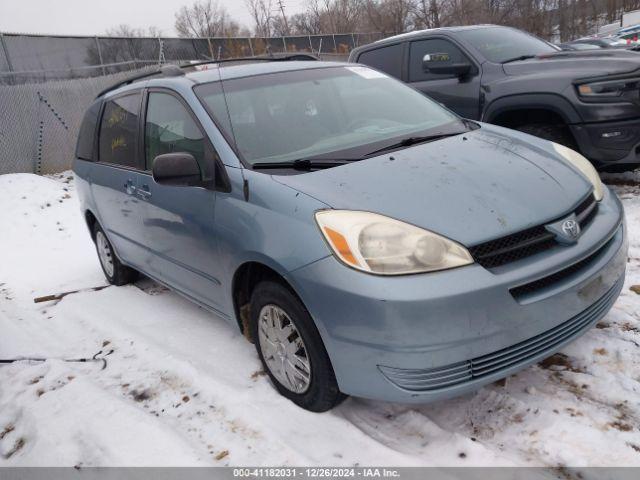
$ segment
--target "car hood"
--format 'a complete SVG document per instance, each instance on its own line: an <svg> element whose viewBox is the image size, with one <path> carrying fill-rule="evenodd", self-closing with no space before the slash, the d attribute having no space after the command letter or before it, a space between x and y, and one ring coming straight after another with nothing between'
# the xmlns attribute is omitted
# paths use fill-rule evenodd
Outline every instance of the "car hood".
<svg viewBox="0 0 640 480"><path fill-rule="evenodd" d="M315 198L335 209L361 210L375 212L431 230L466 245L471 246L553 220L571 211L592 189L592 185L563 161L551 150L550 143L498 127L483 125L482 129L341 166L298 175L274 176L274 180Z"/></svg>
<svg viewBox="0 0 640 480"><path fill-rule="evenodd" d="M640 68L640 53L626 50L608 49L591 51L565 51L542 55L531 59L509 63L503 65L504 70L507 75L518 75L546 73L547 75L556 73L566 76L568 70L574 79L610 75L622 74L634 72Z"/></svg>

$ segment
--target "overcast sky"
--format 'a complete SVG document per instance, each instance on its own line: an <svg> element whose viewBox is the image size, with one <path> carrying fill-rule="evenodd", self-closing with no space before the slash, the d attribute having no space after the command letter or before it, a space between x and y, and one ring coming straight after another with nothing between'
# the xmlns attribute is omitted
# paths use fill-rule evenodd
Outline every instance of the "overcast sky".
<svg viewBox="0 0 640 480"><path fill-rule="evenodd" d="M103 35L106 30L121 24L128 24L133 27L146 29L151 26L159 27L166 36L175 36L174 23L175 12L183 6L192 4L194 0L0 0L0 32L7 32L88 35ZM243 0L218 0L235 20L247 27L251 27L251 19ZM303 8L305 0L283 0L288 15L298 12Z"/></svg>

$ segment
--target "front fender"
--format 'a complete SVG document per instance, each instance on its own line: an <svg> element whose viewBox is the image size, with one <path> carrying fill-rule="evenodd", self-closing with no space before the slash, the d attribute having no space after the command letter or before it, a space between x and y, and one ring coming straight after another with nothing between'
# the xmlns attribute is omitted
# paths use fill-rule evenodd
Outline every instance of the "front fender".
<svg viewBox="0 0 640 480"><path fill-rule="evenodd" d="M233 312L232 296L233 290L233 278L240 267L247 262L261 263L286 278L289 273L305 266L331 254L314 219L314 215L317 210L328 208L326 204L292 188L275 181L270 175L249 170L228 169L232 182L237 185L241 182L239 176L244 175L248 185L248 199L244 198L241 188L234 188L231 194L217 194L215 220L220 262L224 273L223 283L227 293L224 297L226 312Z"/></svg>
<svg viewBox="0 0 640 480"><path fill-rule="evenodd" d="M511 111L531 109L549 110L557 114L563 119L566 124L582 123L582 119L571 103L562 95L550 93L535 93L533 94L525 94L511 95L498 98L489 102L485 108L482 117L482 121L491 123L501 114Z"/></svg>

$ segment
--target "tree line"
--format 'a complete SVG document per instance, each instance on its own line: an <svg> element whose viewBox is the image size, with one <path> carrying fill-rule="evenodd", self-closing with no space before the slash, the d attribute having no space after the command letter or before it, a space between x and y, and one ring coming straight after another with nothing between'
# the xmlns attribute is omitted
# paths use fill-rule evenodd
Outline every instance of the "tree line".
<svg viewBox="0 0 640 480"><path fill-rule="evenodd" d="M191 5L180 8L175 15L175 29L180 37L275 37L280 36L375 32L388 35L419 29L488 23L512 26L525 30L549 40L563 41L593 33L602 25L619 21L623 12L640 9L640 0L306 0L303 11L288 14L285 0L243 0L252 20L250 25L243 25L233 18L219 0L197 0ZM157 36L161 33L156 28L145 31L122 25L106 33L113 36Z"/></svg>

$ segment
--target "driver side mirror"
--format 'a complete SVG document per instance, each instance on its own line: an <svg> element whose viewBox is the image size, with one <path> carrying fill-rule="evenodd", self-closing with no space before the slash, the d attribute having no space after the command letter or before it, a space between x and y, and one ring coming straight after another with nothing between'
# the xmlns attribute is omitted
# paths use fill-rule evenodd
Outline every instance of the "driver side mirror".
<svg viewBox="0 0 640 480"><path fill-rule="evenodd" d="M444 74L455 75L459 77L463 77L469 74L472 68L471 64L465 62L457 63L451 63L451 59L449 53L431 53L424 56L422 61L423 71L435 74Z"/></svg>
<svg viewBox="0 0 640 480"><path fill-rule="evenodd" d="M170 153L159 155L154 158L152 166L152 173L154 181L160 185L175 186L201 186L203 183L200 168L195 158L190 153Z"/></svg>

